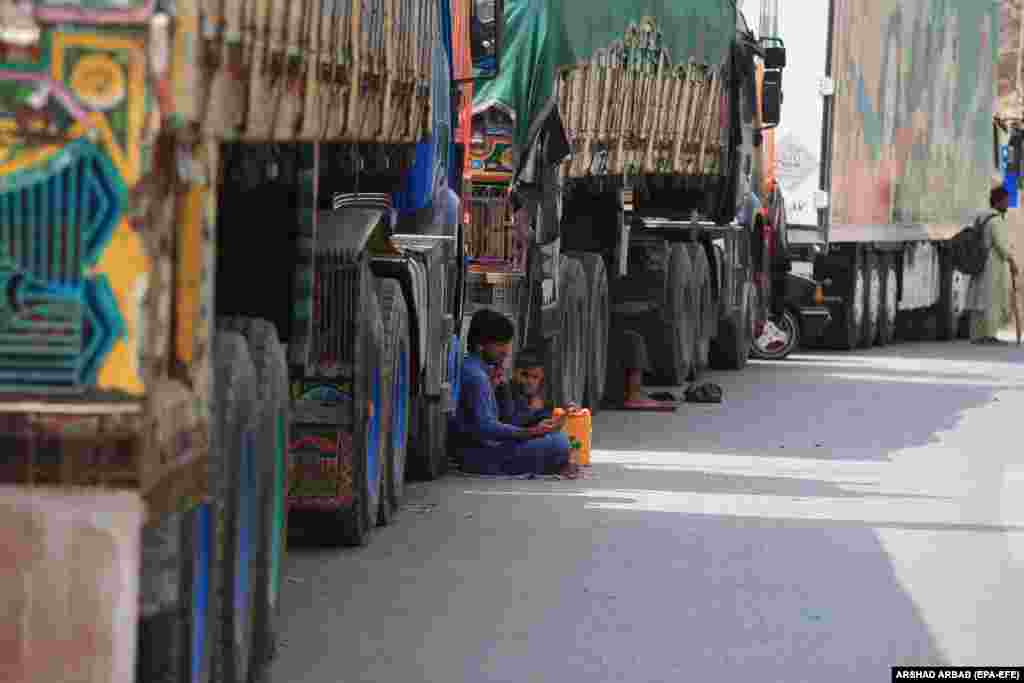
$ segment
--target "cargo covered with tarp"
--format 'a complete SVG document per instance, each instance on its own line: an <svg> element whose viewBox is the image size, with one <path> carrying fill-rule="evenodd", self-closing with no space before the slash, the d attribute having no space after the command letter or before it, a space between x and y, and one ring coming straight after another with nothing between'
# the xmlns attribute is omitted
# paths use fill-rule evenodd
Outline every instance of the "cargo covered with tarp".
<svg viewBox="0 0 1024 683"><path fill-rule="evenodd" d="M505 0L500 69L495 79L479 82L474 101L474 114L498 107L514 119L513 145L520 156L534 143L556 107L573 148L573 159L565 165L569 176L640 174L714 175L719 170L728 100L724 81L737 25L736 5L726 0L691 0L675 3L653 0Z"/></svg>

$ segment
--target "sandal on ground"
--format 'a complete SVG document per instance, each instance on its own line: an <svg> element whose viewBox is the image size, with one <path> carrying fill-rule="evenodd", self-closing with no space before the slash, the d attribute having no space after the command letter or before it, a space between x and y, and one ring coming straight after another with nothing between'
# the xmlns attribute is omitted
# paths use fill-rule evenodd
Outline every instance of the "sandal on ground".
<svg viewBox="0 0 1024 683"><path fill-rule="evenodd" d="M669 392L657 392L649 394L649 397L654 400L662 402L680 402L680 399L676 396Z"/></svg>
<svg viewBox="0 0 1024 683"><path fill-rule="evenodd" d="M1003 346L1008 344L1008 343L994 337L982 337L971 342L972 344L981 345L986 345Z"/></svg>
<svg viewBox="0 0 1024 683"><path fill-rule="evenodd" d="M695 385L688 388L685 393L685 398L687 402L692 403L717 404L721 403L723 399L723 393L722 389L719 385L711 383L704 383L699 385Z"/></svg>

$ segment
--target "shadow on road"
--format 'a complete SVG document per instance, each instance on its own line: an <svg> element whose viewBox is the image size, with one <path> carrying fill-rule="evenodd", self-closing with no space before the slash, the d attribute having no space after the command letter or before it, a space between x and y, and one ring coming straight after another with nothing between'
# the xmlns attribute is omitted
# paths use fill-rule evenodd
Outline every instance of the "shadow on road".
<svg viewBox="0 0 1024 683"><path fill-rule="evenodd" d="M978 534L986 538L1024 529L965 516L954 495L888 477L898 451L941 443L970 410L993 403L1000 393L1024 388L1024 353L947 344L934 349L908 346L854 354L801 354L791 363L755 364L744 373L712 377L725 388L726 402L718 406L683 406L675 416L604 412L595 418L595 463L591 478L573 482L454 479L410 488L410 507L366 549L342 552L307 549L290 554L283 593L285 644L269 678L275 683L365 680L512 682L698 681L852 682L889 680L891 665L944 665L948 658L896 568L884 534Z"/></svg>

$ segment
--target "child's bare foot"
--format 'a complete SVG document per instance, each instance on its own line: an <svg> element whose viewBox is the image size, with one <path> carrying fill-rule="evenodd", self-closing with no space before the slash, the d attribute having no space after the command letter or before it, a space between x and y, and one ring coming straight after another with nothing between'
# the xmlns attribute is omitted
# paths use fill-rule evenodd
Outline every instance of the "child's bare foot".
<svg viewBox="0 0 1024 683"><path fill-rule="evenodd" d="M571 463L562 468L558 475L570 479L575 479L579 477L580 473L580 469L578 465Z"/></svg>

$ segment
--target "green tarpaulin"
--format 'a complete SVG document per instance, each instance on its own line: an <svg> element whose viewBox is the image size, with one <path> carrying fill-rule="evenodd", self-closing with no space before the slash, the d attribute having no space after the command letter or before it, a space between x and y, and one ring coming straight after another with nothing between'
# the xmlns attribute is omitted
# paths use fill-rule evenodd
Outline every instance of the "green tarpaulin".
<svg viewBox="0 0 1024 683"><path fill-rule="evenodd" d="M732 0L505 0L500 69L496 79L477 82L474 110L478 112L493 106L506 110L515 118L515 144L521 151L529 146L554 102L556 79L561 68L589 61L596 51L623 39L631 24L638 24L645 18L653 18L659 34L659 47L667 49L673 63L684 63L689 60L716 66L725 63L737 24L735 4Z"/></svg>

